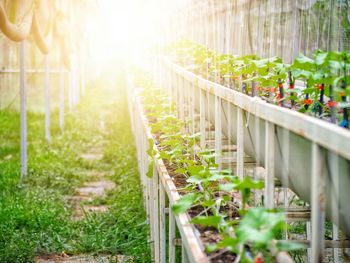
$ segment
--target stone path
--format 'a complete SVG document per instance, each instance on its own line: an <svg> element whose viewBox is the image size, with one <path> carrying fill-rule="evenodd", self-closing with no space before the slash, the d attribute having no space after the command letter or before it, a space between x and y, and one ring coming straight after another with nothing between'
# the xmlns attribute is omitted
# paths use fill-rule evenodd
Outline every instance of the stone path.
<svg viewBox="0 0 350 263"><path fill-rule="evenodd" d="M63 254L64 255L49 254L48 255L44 255L36 257L35 260L36 263L107 263L111 262L124 263L129 263L134 262L132 258L132 257L125 256L121 255L114 256L106 255L100 255L96 256L85 254L87 255L70 256Z"/></svg>
<svg viewBox="0 0 350 263"><path fill-rule="evenodd" d="M115 183L105 178L110 174L108 172L104 172L92 170L93 171L89 171L89 177L95 181L86 182L81 188L76 189L75 195L70 198L70 202L74 205L74 212L72 216L72 220L80 220L84 219L87 214L91 213L104 213L108 211L108 206L104 205L93 205L88 203L92 202L96 198L101 198L105 197L107 192L111 190L115 187ZM103 154L104 142L101 142L93 148L86 153L82 154L81 157L87 162L95 162L99 161L103 158Z"/></svg>
<svg viewBox="0 0 350 263"><path fill-rule="evenodd" d="M69 202L73 205L74 209L72 216L72 220L78 221L83 219L90 214L95 213L105 213L109 210L107 205L102 205L88 204L97 198L104 198L108 191L112 190L115 186L115 183L107 179L107 177L112 174L108 172L103 172L95 170L88 171L88 176L92 181L87 182L81 187L76 190L75 195L69 198ZM64 254L60 255L56 254L48 254L46 255L42 255L35 258L35 263L103 263L112 262L125 263L133 262L132 257L120 255L115 256L107 255L79 255L71 256ZM98 144L93 148L92 148L86 153L81 154L80 157L86 162L99 162L103 157L104 142Z"/></svg>
<svg viewBox="0 0 350 263"><path fill-rule="evenodd" d="M88 182L84 184L84 186L76 190L76 194L70 198L70 202L74 205L74 212L72 216L72 220L82 220L87 214L92 213L104 213L108 211L108 206L104 205L91 205L86 203L92 202L96 197L101 198L105 197L107 191L112 190L115 186L114 182L105 179L101 176L99 181Z"/></svg>

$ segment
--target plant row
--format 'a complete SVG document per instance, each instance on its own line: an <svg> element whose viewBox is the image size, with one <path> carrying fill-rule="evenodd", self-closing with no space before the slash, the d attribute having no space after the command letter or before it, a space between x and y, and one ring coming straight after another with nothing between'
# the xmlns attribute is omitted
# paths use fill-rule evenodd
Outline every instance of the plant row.
<svg viewBox="0 0 350 263"><path fill-rule="evenodd" d="M337 124L342 127L349 128L349 113L350 103L348 99L350 95L350 53L333 51L327 52L316 50L311 58L301 54L290 64L286 64L278 57L264 58L262 59L255 55L248 55L239 57L227 54L219 54L199 44L183 40L164 48L164 52L184 67L203 77L231 88L245 93L251 96L258 96L271 103L296 110Z"/></svg>
<svg viewBox="0 0 350 263"><path fill-rule="evenodd" d="M156 153L153 149L154 142L158 146L159 157L163 160L179 191L182 196L172 209L175 214L187 212L192 216L191 223L204 232L212 229L213 235L206 244L207 253L221 255L221 260L233 262L232 257L238 262L258 262L263 259L267 262L273 262L276 256L287 250L301 248L293 244L278 243L275 238L279 237L286 226L284 222L284 215L276 210L269 210L262 207L250 208L252 191L264 188L263 182L254 180L247 176L241 180L228 169L218 169L218 165L214 162L215 156L212 151L205 149L198 150L200 133L190 134L186 132L187 123L177 118L176 109L174 105L160 87L156 87L149 79L143 77L139 84L143 89L142 95L145 112L148 118L154 139L149 141L149 148L148 153L150 162L148 176L153 176L153 160Z"/></svg>

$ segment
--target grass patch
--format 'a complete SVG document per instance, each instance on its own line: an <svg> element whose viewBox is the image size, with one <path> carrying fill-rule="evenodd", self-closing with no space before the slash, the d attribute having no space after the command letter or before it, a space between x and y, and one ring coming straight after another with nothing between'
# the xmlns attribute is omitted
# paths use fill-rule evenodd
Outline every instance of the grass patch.
<svg viewBox="0 0 350 263"><path fill-rule="evenodd" d="M61 133L58 124L58 113L54 112L52 118L52 143L48 146L44 140L44 114L28 113L28 169L28 176L22 187L18 187L19 177L19 113L14 111L0 111L0 191L0 262L32 262L35 255L50 253L63 253L69 254L94 253L123 254L133 256L136 262L151 262L147 236L148 228L142 202L142 197L137 167L135 148L129 122L124 88L119 79L119 89L107 85L101 81L95 87L88 90L88 94L74 110L66 115L65 131ZM116 188L110 191L105 198L96 200L96 203L106 204L111 207L106 214L92 214L85 219L77 222L70 219L73 211L68 202L69 196L74 195L75 189L87 181L95 179L87 174L92 170L102 172L113 171L109 178L116 183ZM79 156L101 142L105 143L102 161L88 162Z"/></svg>

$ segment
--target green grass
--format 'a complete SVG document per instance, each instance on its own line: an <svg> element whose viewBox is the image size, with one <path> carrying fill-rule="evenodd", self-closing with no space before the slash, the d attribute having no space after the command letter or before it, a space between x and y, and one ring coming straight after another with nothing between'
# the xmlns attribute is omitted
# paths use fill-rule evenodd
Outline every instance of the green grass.
<svg viewBox="0 0 350 263"><path fill-rule="evenodd" d="M110 87L102 81L90 89L79 105L70 113L66 115L65 133L59 132L57 111L52 115L52 143L48 146L44 140L44 116L40 114L28 113L28 136L29 146L28 175L23 185L19 188L19 113L7 110L0 112L0 256L0 262L31 262L36 255L51 253L63 253L70 254L91 253L96 254L101 253L130 255L134 257L134 262L151 262L147 234L148 230L145 213L143 209L134 142L131 133L123 84L120 79L115 85L120 88ZM107 204L111 207L106 214L94 214L81 221L72 221L70 217L73 211L68 201L69 196L74 195L75 189L91 178L86 175L91 170L113 172L109 179L116 183L116 188L109 192L106 198L100 198L94 203ZM90 163L83 160L80 154L102 141L106 141L102 161ZM105 119L106 129L102 133L100 126L100 119Z"/></svg>

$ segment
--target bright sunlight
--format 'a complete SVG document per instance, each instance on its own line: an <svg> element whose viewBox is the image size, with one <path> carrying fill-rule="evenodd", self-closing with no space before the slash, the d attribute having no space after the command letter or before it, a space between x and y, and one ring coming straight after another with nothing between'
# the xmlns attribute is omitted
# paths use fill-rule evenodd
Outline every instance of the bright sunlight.
<svg viewBox="0 0 350 263"><path fill-rule="evenodd" d="M127 263L347 263L350 259L350 0L0 0L0 263L95 263L104 262Z"/></svg>

